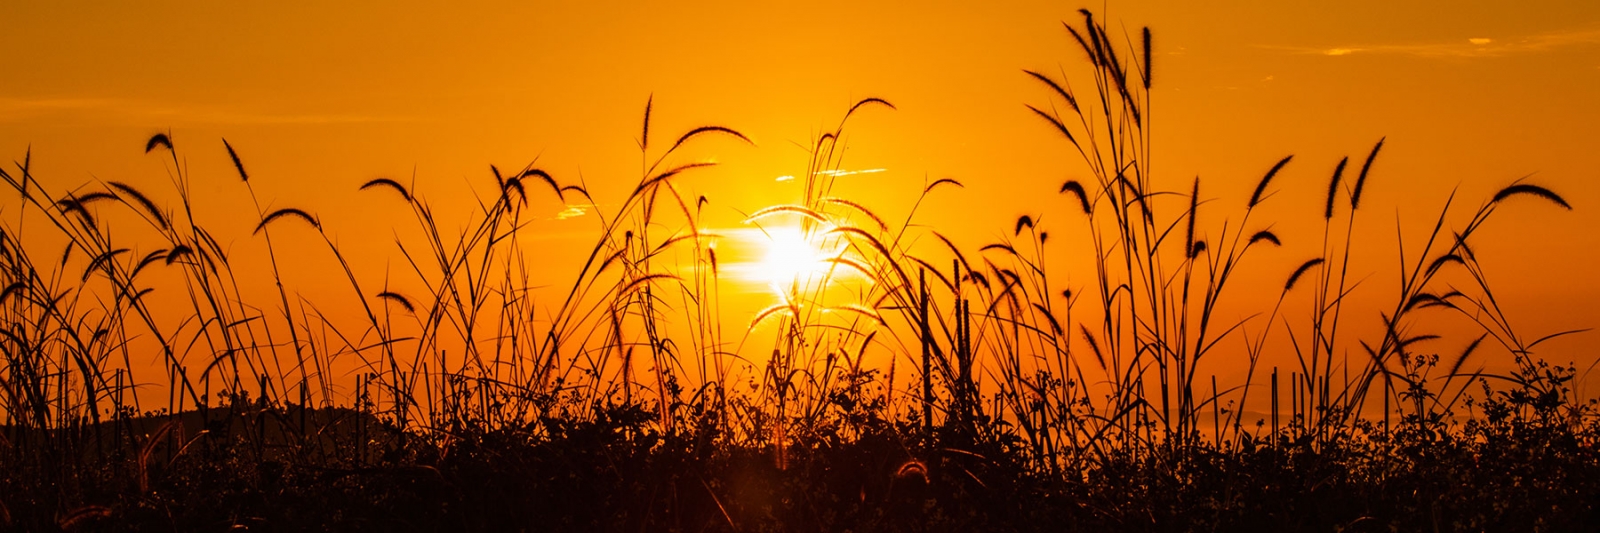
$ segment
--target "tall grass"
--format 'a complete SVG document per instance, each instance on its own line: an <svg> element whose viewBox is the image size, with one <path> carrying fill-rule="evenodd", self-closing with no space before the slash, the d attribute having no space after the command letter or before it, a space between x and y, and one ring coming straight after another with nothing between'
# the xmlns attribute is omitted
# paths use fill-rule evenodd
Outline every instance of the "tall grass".
<svg viewBox="0 0 1600 533"><path fill-rule="evenodd" d="M407 278L393 284L358 274L315 214L296 208L265 209L253 190L247 154L221 142L260 219L250 236L265 248L274 301L248 302L241 285L264 282L238 268L195 210L191 170L170 134L150 137L145 152L166 162L171 186L160 196L118 181L52 192L33 175L30 155L0 176L21 195L21 207L0 232L0 347L8 449L52 483L87 484L73 469L85 456L135 449L140 477L161 442L168 461L226 438L242 438L255 460L337 461L359 467L399 451L442 450L494 431L555 440L598 426L643 444L680 437L699 455L761 449L778 469L790 468L796 449L861 441L888 431L909 455L919 442L937 442L941 453L981 458L1018 457L1033 472L1064 478L1129 459L1177 465L1198 449L1252 450L1259 446L1330 446L1355 436L1386 439L1395 413L1403 428L1448 431L1450 414L1471 401L1576 422L1589 414L1565 385L1572 375L1533 356L1540 344L1570 331L1529 338L1513 330L1470 243L1495 213L1531 201L1571 209L1557 192L1523 181L1511 183L1461 220L1453 193L1411 249L1401 227L1397 289L1383 311L1345 308L1367 273L1352 270L1352 250L1384 246L1354 232L1370 179L1383 180L1380 139L1356 168L1340 160L1327 187L1321 236L1279 234L1256 213L1279 189L1275 177L1298 170L1291 155L1274 162L1251 189L1231 191L1198 179L1169 183L1153 167L1152 34L1144 28L1136 46L1085 11L1065 29L1088 67L1082 80L1027 70L1049 104L1028 106L1090 178L1063 182L1053 224L1082 236L1094 269L1088 286L1059 287L1044 217L1020 216L1005 240L969 250L915 219L924 198L962 187L954 178L928 182L903 222L891 223L869 206L833 192L844 169L846 124L896 108L885 99L862 99L812 144L800 198L754 211L745 222L759 229L797 226L803 239L826 254L815 268L778 287L773 304L752 317L724 316L718 230L702 222L708 198L685 196L677 180L715 165L691 155L701 142L754 144L735 128L705 125L662 138L648 100L641 120L639 181L620 201L596 202L586 187L529 164L509 173L492 164L479 179L494 185L459 229L441 225L426 187L383 177L356 184L364 202L402 205L418 239L395 241ZM534 264L545 252L527 236L533 204L580 201L596 206L596 232L573 281L554 301L536 301ZM328 252L349 291L312 298L286 287L279 247ZM1419 348L1442 340L1428 328L1439 310L1458 312L1483 330L1448 359ZM1277 279L1240 278L1241 267L1263 253L1283 257L1297 242L1318 243L1320 250ZM1271 307L1236 321L1218 310L1251 293L1277 295ZM1243 381L1219 384L1213 373L1224 357L1246 362ZM1517 372L1501 376L1484 371L1481 360L1509 356ZM1375 313L1383 326L1375 338L1349 324ZM900 478L928 475L915 456L895 470ZM1473 395L1494 380L1524 396ZM318 306L360 310L357 320L338 322ZM154 433L138 423L147 412L173 420ZM1293 354L1294 367L1265 369L1270 353ZM311 437L354 431L353 448ZM268 426L299 435L287 453ZM1271 427L1250 427L1251 408L1268 411ZM351 408L353 428L325 415ZM201 424L186 430L181 413L194 411ZM773 332L771 349L745 342Z"/></svg>
<svg viewBox="0 0 1600 533"><path fill-rule="evenodd" d="M1436 334L1415 332L1429 321L1424 311L1435 306L1460 310L1496 339L1520 366L1528 364L1530 346L1566 332L1525 343L1511 328L1467 243L1504 201L1524 196L1571 209L1556 192L1519 181L1505 188L1478 209L1460 229L1450 230L1453 198L1441 209L1420 250L1400 249L1399 285L1393 309L1378 314L1384 325L1381 338L1351 338L1345 301L1358 289L1350 260L1352 248L1384 245L1357 237L1353 227L1384 141L1376 143L1353 178L1345 178L1349 158L1339 161L1327 190L1321 252L1287 275L1277 305L1245 320L1226 322L1216 310L1234 292L1276 292L1274 280L1240 280L1234 276L1246 259L1304 236L1280 235L1252 217L1259 205L1272 200L1273 178L1290 165L1292 154L1271 165L1238 210L1203 195L1199 177L1175 190L1157 182L1151 169L1150 32L1144 29L1140 48L1122 47L1103 24L1083 10L1081 24L1065 27L1091 67L1091 91L1081 97L1068 82L1036 71L1024 71L1046 89L1052 105L1028 108L1058 134L1094 178L1091 184L1072 179L1059 188L1071 210L1080 212L1096 259L1092 317L1073 325L1083 341L1074 346L1062 339L1061 328L1034 329L1063 356L1035 378L1014 374L1007 389L1011 398L1038 397L1034 403L1013 402L1019 421L1036 412L1040 426L1061 433L1054 441L1075 443L1073 455L1108 445L1122 451L1196 445L1205 436L1219 446L1256 436L1245 432L1243 413L1259 396L1260 360L1286 343L1298 364L1284 377L1277 368L1271 372L1270 407L1274 440L1279 433L1278 413L1288 416L1285 437L1323 442L1350 429L1376 402L1437 424L1461 397L1467 383L1487 374L1465 370L1483 338L1476 339L1452 361L1444 377L1417 374L1418 344L1439 338ZM1202 371L1223 347L1241 346L1248 363L1244 381L1224 390L1202 379ZM1103 402L1072 387L1085 381L1081 361L1088 361L1110 387ZM1292 321L1282 308L1296 289L1311 292L1309 324ZM1440 273L1452 268L1464 269L1473 283L1462 291L1448 288ZM1042 254L1025 259L1011 246L999 246L1036 275L1043 289ZM1212 436L1199 430L1207 414L1217 423ZM1029 229L1040 246L1046 234L1020 222L1017 229ZM1072 405L1086 407L1086 416L1073 413ZM1258 333L1252 338L1245 332L1252 321ZM1040 298L1041 311L1049 314L1048 299ZM1230 405L1225 423L1219 403ZM1288 341L1269 344L1269 335ZM1066 386L1047 386L1060 379Z"/></svg>

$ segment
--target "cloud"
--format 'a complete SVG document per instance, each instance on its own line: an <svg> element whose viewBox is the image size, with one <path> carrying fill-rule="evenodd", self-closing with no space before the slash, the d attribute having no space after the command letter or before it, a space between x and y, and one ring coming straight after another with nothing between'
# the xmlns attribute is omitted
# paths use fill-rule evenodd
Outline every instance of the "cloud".
<svg viewBox="0 0 1600 533"><path fill-rule="evenodd" d="M82 119L196 124L261 125L296 124L332 124L407 121L406 117L389 117L343 114L262 113L224 106L170 104L128 99L55 97L35 98L0 96L0 120L10 121L43 116Z"/></svg>
<svg viewBox="0 0 1600 533"><path fill-rule="evenodd" d="M584 204L566 204L564 209L556 214L554 217L555 220L564 220L584 216L588 211L597 207L595 204L589 203Z"/></svg>
<svg viewBox="0 0 1600 533"><path fill-rule="evenodd" d="M813 173L816 175L837 177L840 176L844 176L860 174L866 174L886 172L888 170L884 168L873 168L875 169L853 170L820 170Z"/></svg>
<svg viewBox="0 0 1600 533"><path fill-rule="evenodd" d="M1600 44L1600 29L1544 33L1513 39L1496 39L1485 37L1475 37L1449 42L1410 44L1374 44L1319 47L1270 47L1299 53L1332 56L1369 55L1400 55L1427 58L1462 58L1495 57L1540 53L1573 46Z"/></svg>
<svg viewBox="0 0 1600 533"><path fill-rule="evenodd" d="M40 114L53 112L103 109L112 106L115 101L108 99L82 98L17 98L0 96L0 118L11 118L31 114Z"/></svg>

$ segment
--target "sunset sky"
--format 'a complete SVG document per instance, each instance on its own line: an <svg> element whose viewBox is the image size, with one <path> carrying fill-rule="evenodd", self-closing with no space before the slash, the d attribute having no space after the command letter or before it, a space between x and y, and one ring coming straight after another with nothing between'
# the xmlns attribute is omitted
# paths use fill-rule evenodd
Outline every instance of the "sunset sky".
<svg viewBox="0 0 1600 533"><path fill-rule="evenodd" d="M795 182L778 179L805 172L806 148L858 99L883 97L899 109L866 109L850 121L845 169L882 171L842 177L838 191L901 221L926 182L954 177L966 188L942 190L921 207L917 219L973 249L1008 237L1018 215L1031 215L1063 236L1052 250L1063 284L1084 285L1093 272L1072 273L1076 213L1056 190L1066 178L1086 178L1081 160L1023 104L1048 105L1047 91L1021 72L1026 68L1078 80L1089 71L1061 23L1088 6L1133 40L1146 25L1155 33L1153 124L1156 182L1183 192L1197 174L1218 206L1242 204L1261 175L1278 159L1294 153L1265 209L1286 247L1253 271L1274 291L1294 265L1315 253L1326 178L1341 156L1360 160L1379 138L1387 138L1357 230L1375 260L1361 264L1376 287L1393 280L1396 216L1412 238L1424 231L1454 186L1467 211L1524 175L1566 197L1574 212L1532 201L1508 204L1475 241L1511 317L1525 337L1600 325L1600 231L1600 3L1589 1L1114 2L1090 5L1055 2L850 2L829 0L772 6L763 2L6 2L0 5L0 155L8 164L32 148L33 172L54 192L112 179L145 186L160 202L175 202L163 158L143 154L149 135L168 130L195 180L202 213L245 248L256 220L219 139L237 147L264 204L310 210L373 279L403 273L391 241L410 214L355 189L372 177L394 177L434 203L464 212L495 187L488 165L516 169L532 161L564 183L585 183L604 211L640 180L639 131L645 102L653 97L655 143L701 125L731 126L757 145L708 138L685 148L686 160L715 159L720 165L685 178L679 186L709 198L708 223L729 229L763 206L796 201ZM593 215L557 217L570 208L547 196L534 198L552 264L566 265L594 239ZM1595 332L1546 344L1541 355L1556 361L1595 362ZM569 284L572 268L553 266L549 284ZM296 278L305 291L340 281ZM0 216L11 220L15 195L0 200Z"/></svg>

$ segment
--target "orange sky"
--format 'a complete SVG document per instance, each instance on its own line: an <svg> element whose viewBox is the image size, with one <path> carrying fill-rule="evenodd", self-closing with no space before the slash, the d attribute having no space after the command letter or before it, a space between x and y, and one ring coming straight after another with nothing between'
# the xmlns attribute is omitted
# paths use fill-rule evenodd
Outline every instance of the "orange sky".
<svg viewBox="0 0 1600 533"><path fill-rule="evenodd" d="M883 97L900 107L853 118L846 168L888 170L841 183L841 191L900 219L925 180L952 176L968 186L926 203L921 218L972 249L1005 236L1019 214L1043 215L1046 224L1072 216L1056 187L1084 170L1074 154L1022 105L1048 101L1021 69L1083 73L1081 57L1059 24L1081 6L1056 2L922 2L898 4L829 1L769 8L759 2L581 3L458 6L435 2L118 2L88 7L76 2L5 2L0 8L0 154L18 161L31 144L36 174L54 191L101 179L126 181L158 190L167 184L163 162L140 151L151 133L170 129L211 210L197 214L245 242L255 222L218 139L225 136L242 154L264 202L314 211L366 273L380 278L392 255L392 227L406 224L403 214L354 191L378 175L409 179L437 205L470 206L467 188L490 190L489 164L517 169L532 159L566 184L584 180L604 207L638 182L638 122L646 99L655 96L655 130L671 135L705 123L736 127L759 145L707 140L690 151L723 164L684 180L686 189L710 197L712 223L730 227L756 208L793 201L794 190L774 178L804 172L805 146L861 97ZM1524 336L1600 325L1600 280L1589 274L1600 249L1600 128L1600 5L1593 2L1118 2L1092 7L1133 36L1144 25L1156 32L1154 127L1157 181L1178 190L1199 174L1216 198L1241 203L1266 167L1293 153L1268 212L1292 249L1262 271L1274 287L1289 265L1315 253L1314 233L1296 221L1319 207L1327 173L1341 156L1360 158L1380 136L1389 139L1372 180L1372 206L1358 230L1392 254L1396 211L1416 229L1458 184L1467 208L1525 174L1564 195L1577 210L1563 213L1532 202L1506 211L1479 236L1478 247ZM590 242L594 221L579 217L539 225L554 255ZM1592 333L1550 345L1546 357L1594 362ZM1392 258L1366 265L1375 278L1391 279ZM553 218L563 207L550 200L541 207ZM325 281L296 279L310 291Z"/></svg>

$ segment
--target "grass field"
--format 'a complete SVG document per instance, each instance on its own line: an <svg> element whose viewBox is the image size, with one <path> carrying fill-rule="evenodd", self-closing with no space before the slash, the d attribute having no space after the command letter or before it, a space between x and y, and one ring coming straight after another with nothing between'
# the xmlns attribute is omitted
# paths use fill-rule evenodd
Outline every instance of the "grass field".
<svg viewBox="0 0 1600 533"><path fill-rule="evenodd" d="M705 198L685 195L674 181L713 164L694 157L698 143L750 141L730 126L653 131L649 101L640 123L641 175L628 196L602 199L535 166L490 170L496 193L481 197L466 225L446 228L416 184L383 177L360 184L366 200L409 210L395 254L413 285L359 276L315 213L256 201L246 150L223 141L233 175L191 176L180 134L152 136L144 151L167 161L173 190L156 195L116 180L51 191L31 172L31 153L0 175L19 195L0 230L0 403L0 526L17 530L901 531L1484 530L1586 531L1600 527L1600 424L1594 402L1573 392L1579 369L1537 357L1541 343L1574 332L1514 332L1472 247L1484 224L1513 224L1519 210L1573 208L1558 192L1529 181L1512 181L1486 199L1455 199L1403 233L1394 291L1379 309L1344 305L1369 273L1351 270L1351 254L1396 246L1355 237L1369 180L1384 180L1382 139L1329 172L1319 234L1280 234L1256 211L1285 186L1273 179L1296 160L1271 161L1252 191L1215 191L1199 178L1172 182L1151 172L1152 36L1148 29L1124 41L1086 11L1066 26L1092 77L1071 80L1036 71L1038 130L1016 134L1059 136L1061 157L1084 162L1091 173L1051 191L1073 220L1018 219L1004 241L964 250L917 215L889 221L859 201L834 195L851 118L895 110L889 99L864 98L814 141L800 199L752 212L745 223L772 246L762 267L773 303L748 317L723 312L729 264L717 258L722 230L701 223ZM595 208L601 225L557 299L534 297L547 251L526 235L530 197ZM216 235L196 215L196 180L229 180L249 193L260 220L249 236ZM345 314L285 288L283 278L305 254L326 254L341 268L323 274L353 305ZM1289 240L1320 243L1320 252L1273 276L1241 276L1242 266ZM1044 243L1066 237L1093 267L1082 286L1062 287ZM266 264L231 263L228 241L264 242ZM1248 368L1242 381L1217 383L1212 362L1224 358ZM960 194L962 182L939 178L909 196ZM1239 293L1269 304L1244 315L1221 312ZM1473 325L1441 340L1440 315ZM1363 332L1349 322L1376 314L1385 327ZM1484 371L1490 357L1512 372Z"/></svg>

